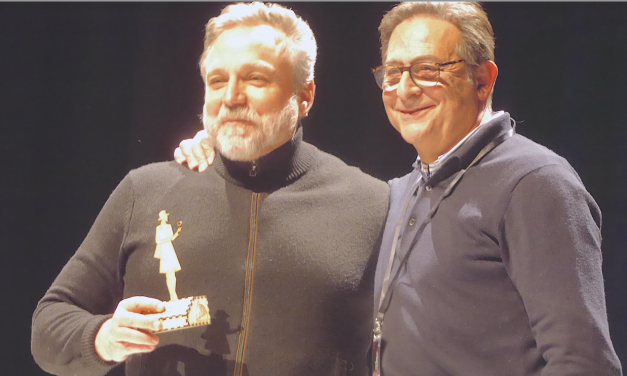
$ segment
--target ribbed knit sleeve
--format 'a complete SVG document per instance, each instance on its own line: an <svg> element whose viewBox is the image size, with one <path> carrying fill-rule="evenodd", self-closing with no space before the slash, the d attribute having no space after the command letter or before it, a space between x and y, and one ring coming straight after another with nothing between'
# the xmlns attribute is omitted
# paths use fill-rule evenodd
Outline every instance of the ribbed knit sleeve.
<svg viewBox="0 0 627 376"><path fill-rule="evenodd" d="M101 325L111 316L122 297L123 285L119 265L125 237L133 208L134 198L131 179L127 176L118 186L108 199L84 241L62 270L52 285L38 304L33 316L31 350L35 360L45 371L58 375L105 375L116 363L103 361L95 351L95 337Z"/></svg>

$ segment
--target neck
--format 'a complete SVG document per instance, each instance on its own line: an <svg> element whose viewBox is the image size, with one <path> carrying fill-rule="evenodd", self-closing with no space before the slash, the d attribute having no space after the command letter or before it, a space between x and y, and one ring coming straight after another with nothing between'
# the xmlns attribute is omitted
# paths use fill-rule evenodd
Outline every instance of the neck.
<svg viewBox="0 0 627 376"><path fill-rule="evenodd" d="M483 108L477 115L473 125L467 129L464 133L448 140L443 140L439 143L428 143L426 148L420 148L416 145L415 148L422 163L431 163L437 160L441 156L445 154L455 147L455 146L469 134L480 125L490 120L492 116L492 112L486 108ZM428 147L432 145L436 147Z"/></svg>

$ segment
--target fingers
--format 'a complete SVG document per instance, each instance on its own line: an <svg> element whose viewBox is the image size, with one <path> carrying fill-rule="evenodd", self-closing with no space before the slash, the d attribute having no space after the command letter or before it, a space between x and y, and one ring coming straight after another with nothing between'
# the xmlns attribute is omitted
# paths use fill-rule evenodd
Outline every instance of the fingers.
<svg viewBox="0 0 627 376"><path fill-rule="evenodd" d="M177 163L182 164L186 162L186 159L181 150L180 147L177 147L174 152L174 158Z"/></svg>
<svg viewBox="0 0 627 376"><path fill-rule="evenodd" d="M177 156L176 151L177 150L180 150L179 159L183 158L182 162L176 161L182 164L182 163L186 162L189 168L193 170L198 167L198 162L192 151L194 141L191 139L187 139L180 142L179 147L175 150L175 159Z"/></svg>
<svg viewBox="0 0 627 376"><path fill-rule="evenodd" d="M103 324L95 339L95 345L96 351L101 358L106 361L111 361L122 362L130 355L134 353L149 352L154 350L159 341L157 336L141 332L137 330L117 326L114 319L110 319Z"/></svg>
<svg viewBox="0 0 627 376"><path fill-rule="evenodd" d="M161 329L162 324L159 319L152 315L144 315L136 313L128 312L118 314L116 313L113 318L115 325L121 327L125 327L149 331L157 330Z"/></svg>
<svg viewBox="0 0 627 376"><path fill-rule="evenodd" d="M207 169L208 166L212 164L215 157L215 152L212 140L208 136L206 130L202 130L197 133L193 139L189 139L183 140L175 150L174 155L175 161L180 164L187 163L188 167L193 170L197 168L201 172Z"/></svg>
<svg viewBox="0 0 627 376"><path fill-rule="evenodd" d="M145 315L151 313L159 313L165 310L164 304L159 300L147 297L138 297L140 296L126 299L120 302L114 314L113 319L117 326L139 329L148 331L160 329L162 325L161 321L157 318L151 315Z"/></svg>
<svg viewBox="0 0 627 376"><path fill-rule="evenodd" d="M162 329L162 322L151 315L143 315L147 313L156 313L163 312L165 308L162 302L156 299L145 297L131 297L120 302L112 318L106 321L101 327L96 336L95 343L97 353L106 361L123 361L131 354L135 353L152 351L159 342L159 337L147 332L149 331Z"/></svg>
<svg viewBox="0 0 627 376"><path fill-rule="evenodd" d="M116 312L121 309L129 312L144 313L157 313L165 311L165 306L162 301L153 298L142 296L135 296L123 300L119 303Z"/></svg>
<svg viewBox="0 0 627 376"><path fill-rule="evenodd" d="M215 156L214 146L212 141L205 130L202 130L197 133L193 140L192 151L199 164L199 171L201 172L205 170L208 166L212 164Z"/></svg>
<svg viewBox="0 0 627 376"><path fill-rule="evenodd" d="M124 327L115 327L113 335L114 335L116 339L115 342L121 343L126 348L131 348L138 347L136 348L154 347L160 341L158 336L133 329Z"/></svg>

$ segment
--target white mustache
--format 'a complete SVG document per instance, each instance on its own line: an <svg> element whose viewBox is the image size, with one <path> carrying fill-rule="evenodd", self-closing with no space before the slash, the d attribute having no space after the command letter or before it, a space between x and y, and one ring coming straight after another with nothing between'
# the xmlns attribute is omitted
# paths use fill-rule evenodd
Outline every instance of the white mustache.
<svg viewBox="0 0 627 376"><path fill-rule="evenodd" d="M248 108L243 107L239 107L232 109L226 109L223 107L217 117L215 122L221 125L228 121L243 121L252 123L258 126L262 120L260 116L253 111Z"/></svg>

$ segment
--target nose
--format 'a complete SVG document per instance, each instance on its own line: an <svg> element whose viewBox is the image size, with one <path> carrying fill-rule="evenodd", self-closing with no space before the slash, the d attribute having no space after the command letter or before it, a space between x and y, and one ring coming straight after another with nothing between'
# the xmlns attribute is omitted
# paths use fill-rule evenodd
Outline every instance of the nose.
<svg viewBox="0 0 627 376"><path fill-rule="evenodd" d="M409 71L406 71L401 74L401 78L399 82L396 91L397 91L397 95L401 100L407 99L414 95L418 95L422 93L422 88L418 87L413 81L410 76Z"/></svg>
<svg viewBox="0 0 627 376"><path fill-rule="evenodd" d="M246 103L246 97L244 88L242 86L242 82L237 78L235 77L230 79L226 87L223 99L224 104L229 107L235 107L240 106Z"/></svg>

